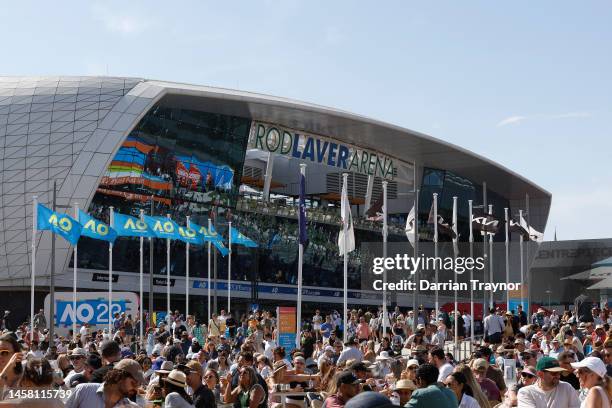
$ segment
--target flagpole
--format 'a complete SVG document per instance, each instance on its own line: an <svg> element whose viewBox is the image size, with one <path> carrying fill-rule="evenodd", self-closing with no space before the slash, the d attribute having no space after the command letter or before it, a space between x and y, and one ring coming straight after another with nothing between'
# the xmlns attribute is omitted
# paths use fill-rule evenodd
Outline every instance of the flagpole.
<svg viewBox="0 0 612 408"><path fill-rule="evenodd" d="M31 314L30 319L31 326L30 341L32 342L34 339L34 313L35 305L34 307L35 297L35 279L36 257L36 247L37 225L37 220L38 216L37 212L38 206L38 196L33 196L33 222L32 245L32 261L31 284L31 305L30 310ZM54 324L53 317L54 316L50 316L50 322Z"/></svg>
<svg viewBox="0 0 612 408"><path fill-rule="evenodd" d="M433 221L434 225L434 255L435 259L438 259L438 213L437 202L438 194L433 192L434 219ZM435 294L435 310L436 318L438 317L439 309L440 311L439 304L439 293L438 289L439 273L437 262L435 264L435 281L436 285Z"/></svg>
<svg viewBox="0 0 612 408"><path fill-rule="evenodd" d="M523 236L522 232L519 236L519 241L520 263L520 269L521 291L521 304L525 312L525 305L524 282L524 266L523 243ZM522 219L523 214L523 210L519 210L519 226ZM530 312L528 309L526 312L528 317Z"/></svg>
<svg viewBox="0 0 612 408"><path fill-rule="evenodd" d="M109 292L108 307L108 325L110 338L112 341L112 332L113 328L112 315L112 308L113 276L113 243L109 241L109 284L108 288ZM109 212L109 224L112 229L114 226L113 219L114 221L114 207L110 205Z"/></svg>
<svg viewBox="0 0 612 408"><path fill-rule="evenodd" d="M232 245L231 226L232 222L230 220L228 223L228 232L229 230L228 237L229 250L228 257L228 266L227 289L227 313L229 314L231 313L230 309L231 303L231 265Z"/></svg>
<svg viewBox="0 0 612 408"><path fill-rule="evenodd" d="M347 343L348 314L348 301L347 297L348 287L348 257L347 250L348 228L349 217L348 214L342 214L343 222L343 309L344 313L343 318L344 327L343 332L343 342ZM343 190L348 198L348 188L347 183L348 177L348 173L343 173ZM350 212L350 201L348 204L348 208L345 208L345 213ZM384 314L383 316L383 323L384 321Z"/></svg>
<svg viewBox="0 0 612 408"><path fill-rule="evenodd" d="M508 207L504 208L505 220L505 257L506 279L506 311L510 310L510 296L508 287L509 285L509 223Z"/></svg>
<svg viewBox="0 0 612 408"><path fill-rule="evenodd" d="M474 279L473 274L473 264L470 270L470 326L470 350L473 342L474 336L474 307L473 288L471 283ZM468 199L469 209L469 231L470 253L470 259L474 259L473 250L474 239L473 234L473 224L472 226L473 218L473 201Z"/></svg>
<svg viewBox="0 0 612 408"><path fill-rule="evenodd" d="M139 268L139 287L140 297L139 304L140 338L140 342L142 348L144 344L143 310L144 306L143 295L143 285L144 263L144 237L141 236L139 239ZM143 220L144 214L144 210L140 208L140 219Z"/></svg>
<svg viewBox="0 0 612 408"><path fill-rule="evenodd" d="M493 234L489 232L489 265L490 263L489 272L489 283L493 283ZM491 291L489 300L490 304L490 308L494 308L494 295ZM493 211L493 205L489 204L488 207L489 215L491 215L492 217Z"/></svg>
<svg viewBox="0 0 612 408"><path fill-rule="evenodd" d="M303 182L305 185L306 169L306 164L302 163L300 165L300 199L299 206L300 204L299 227L299 239L298 254L299 258L298 269L298 278L297 301L297 318L296 325L297 323L296 334L296 348L300 347L301 318L302 314L302 290L303 268L303 261L304 245L302 241L303 232L301 230L303 226L301 221L302 215L302 206L306 204L301 201L305 199L305 186L301 187Z"/></svg>
<svg viewBox="0 0 612 408"><path fill-rule="evenodd" d="M386 259L387 255L388 226L387 221L388 216L387 201L387 188L388 184L387 180L382 180L383 196L383 251L383 258ZM386 334L386 320L384 316L387 316L387 293L386 288L387 276L387 272L386 267L383 272L383 332L383 338Z"/></svg>
<svg viewBox="0 0 612 408"><path fill-rule="evenodd" d="M457 274L455 271L454 276L454 317L454 333L455 355L459 356L458 355L458 348L459 344L458 339L458 319L463 317L458 316L458 303L457 278ZM457 196L453 196L453 210L452 221L453 229L455 233L455 237L452 239L455 241L455 245L453 245L453 257L455 262L457 256L458 235L457 216Z"/></svg>
<svg viewBox="0 0 612 408"><path fill-rule="evenodd" d="M528 261L526 274L527 290L527 315L530 316L531 305L532 295L531 281L530 262L530 246L529 242L531 242L530 231L528 228L527 232L528 236L528 242L526 250L527 254L527 261ZM530 194L526 193L525 198L525 202L526 208L525 208L527 219L527 223L528 227L531 227L530 216L529 195Z"/></svg>
<svg viewBox="0 0 612 408"><path fill-rule="evenodd" d="M208 266L208 283L207 287L208 301L208 317L207 324L211 323L210 322L211 316L211 259L211 248L212 242L208 240L208 260L207 258ZM210 234L211 225L211 221L209 217L208 219L208 233Z"/></svg>
<svg viewBox="0 0 612 408"><path fill-rule="evenodd" d="M417 259L418 255L418 217L419 211L418 207L419 193L419 189L415 189L415 200L414 204L415 212L415 217L414 240L414 259ZM413 332L415 332L417 327L418 315L416 308L417 306L419 281L418 278L418 268L415 268L414 276L415 288L413 292L413 311L414 315L413 324Z"/></svg>
<svg viewBox="0 0 612 408"><path fill-rule="evenodd" d="M74 245L73 260L73 314L72 318L73 322L73 340L76 341L76 330L77 326L76 322L77 318L77 261L78 243ZM74 203L74 215L76 220L79 220L78 209L78 203Z"/></svg>
<svg viewBox="0 0 612 408"><path fill-rule="evenodd" d="M167 303L167 307L168 313L171 313L171 304L170 281L170 263L171 265L170 259L171 255L170 250L170 238L166 238L166 252L167 257L166 262L166 267L167 271L166 275ZM167 218L170 219L170 214L167 214Z"/></svg>
<svg viewBox="0 0 612 408"><path fill-rule="evenodd" d="M186 307L185 318L190 315L189 314L189 283L190 275L189 266L190 244L188 241L186 244ZM190 229L190 216L186 216L186 225L187 229Z"/></svg>

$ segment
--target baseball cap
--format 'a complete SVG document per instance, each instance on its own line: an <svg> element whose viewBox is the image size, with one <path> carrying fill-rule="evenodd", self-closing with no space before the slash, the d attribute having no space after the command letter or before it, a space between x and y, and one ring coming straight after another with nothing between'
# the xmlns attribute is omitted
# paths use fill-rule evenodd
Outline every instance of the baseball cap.
<svg viewBox="0 0 612 408"><path fill-rule="evenodd" d="M475 370L481 369L482 368L487 369L489 365L489 363L483 358L476 358L478 359L474 360L473 366Z"/></svg>
<svg viewBox="0 0 612 408"><path fill-rule="evenodd" d="M350 370L355 371L369 371L369 369L364 362L355 362L349 366Z"/></svg>
<svg viewBox="0 0 612 408"><path fill-rule="evenodd" d="M350 371L343 371L338 377L336 382L338 386L342 385L343 384L359 384L360 380Z"/></svg>
<svg viewBox="0 0 612 408"><path fill-rule="evenodd" d="M557 359L550 357L545 356L545 357L540 358L536 365L536 370L538 371L561 372L566 370L560 367L559 368L559 363Z"/></svg>
<svg viewBox="0 0 612 408"><path fill-rule="evenodd" d="M602 378L604 378L607 372L606 367L604 363L600 358L594 357L587 357L579 362L575 363L571 363L572 368L587 368L595 373Z"/></svg>
<svg viewBox="0 0 612 408"><path fill-rule="evenodd" d="M145 382L144 376L140 364L134 360L130 359L124 359L119 362L112 368L125 371L133 378L141 384L144 384Z"/></svg>
<svg viewBox="0 0 612 408"><path fill-rule="evenodd" d="M420 365L417 359L411 359L407 361L407 368L415 366L418 367Z"/></svg>
<svg viewBox="0 0 612 408"><path fill-rule="evenodd" d="M326 346L324 350L327 352L328 351L334 352L334 348L333 347L328 345L329 346Z"/></svg>
<svg viewBox="0 0 612 408"><path fill-rule="evenodd" d="M527 366L523 368L522 372L525 373L529 374L535 377L536 375L536 369L532 366Z"/></svg>

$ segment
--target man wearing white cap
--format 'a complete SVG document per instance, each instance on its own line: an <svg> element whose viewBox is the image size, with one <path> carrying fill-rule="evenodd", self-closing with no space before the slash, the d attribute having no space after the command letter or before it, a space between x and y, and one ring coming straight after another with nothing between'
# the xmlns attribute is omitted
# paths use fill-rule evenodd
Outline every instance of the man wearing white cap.
<svg viewBox="0 0 612 408"><path fill-rule="evenodd" d="M326 360L327 360L331 361L334 353L334 349L333 347L328 345L324 348L324 352L320 355L317 361L318 367L321 367L322 362Z"/></svg>
<svg viewBox="0 0 612 408"><path fill-rule="evenodd" d="M581 388L587 390L586 397L582 402L581 407L598 408L607 408L612 406L612 401L606 391L610 379L606 377L606 367L602 360L596 357L588 357L581 361L576 363L571 363L571 366L575 369L578 376Z"/></svg>

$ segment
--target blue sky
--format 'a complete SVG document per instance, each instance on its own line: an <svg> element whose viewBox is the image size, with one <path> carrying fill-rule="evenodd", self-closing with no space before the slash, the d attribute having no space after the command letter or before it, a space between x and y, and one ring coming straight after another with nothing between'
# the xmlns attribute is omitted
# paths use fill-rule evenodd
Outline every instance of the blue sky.
<svg viewBox="0 0 612 408"><path fill-rule="evenodd" d="M413 129L462 146L505 165L553 193L553 203L545 238L551 239L556 226L559 240L611 237L612 184L612 2L606 1L423 2L307 1L248 1L224 2L126 2L114 1L10 2L0 7L2 48L0 74L21 75L66 74L101 74L133 76L234 88L289 97L344 109Z"/></svg>

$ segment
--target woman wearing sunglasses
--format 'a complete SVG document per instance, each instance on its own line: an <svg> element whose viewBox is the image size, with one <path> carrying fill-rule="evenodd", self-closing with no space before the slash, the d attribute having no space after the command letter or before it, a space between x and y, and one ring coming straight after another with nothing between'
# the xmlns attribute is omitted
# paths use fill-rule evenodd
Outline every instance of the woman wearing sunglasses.
<svg viewBox="0 0 612 408"><path fill-rule="evenodd" d="M571 366L575 369L578 376L581 388L587 391L586 396L581 403L581 408L607 408L612 406L612 379L606 375L606 367L602 360L596 357L588 357L577 363L571 363Z"/></svg>
<svg viewBox="0 0 612 408"><path fill-rule="evenodd" d="M20 379L23 372L22 361L24 358L20 345L12 335L6 334L1 336L0 337L0 390L4 391L6 388L13 387L17 384ZM0 398L5 393L1 393Z"/></svg>
<svg viewBox="0 0 612 408"><path fill-rule="evenodd" d="M212 391L215 396L215 400L217 404L221 404L221 391L219 385L220 379L219 375L216 370L208 369L205 373L203 379L205 385Z"/></svg>
<svg viewBox="0 0 612 408"><path fill-rule="evenodd" d="M480 406L474 396L473 392L471 388L467 383L467 379L462 373L458 372L452 372L444 381L445 386L453 391L459 402L459 408L479 408Z"/></svg>

